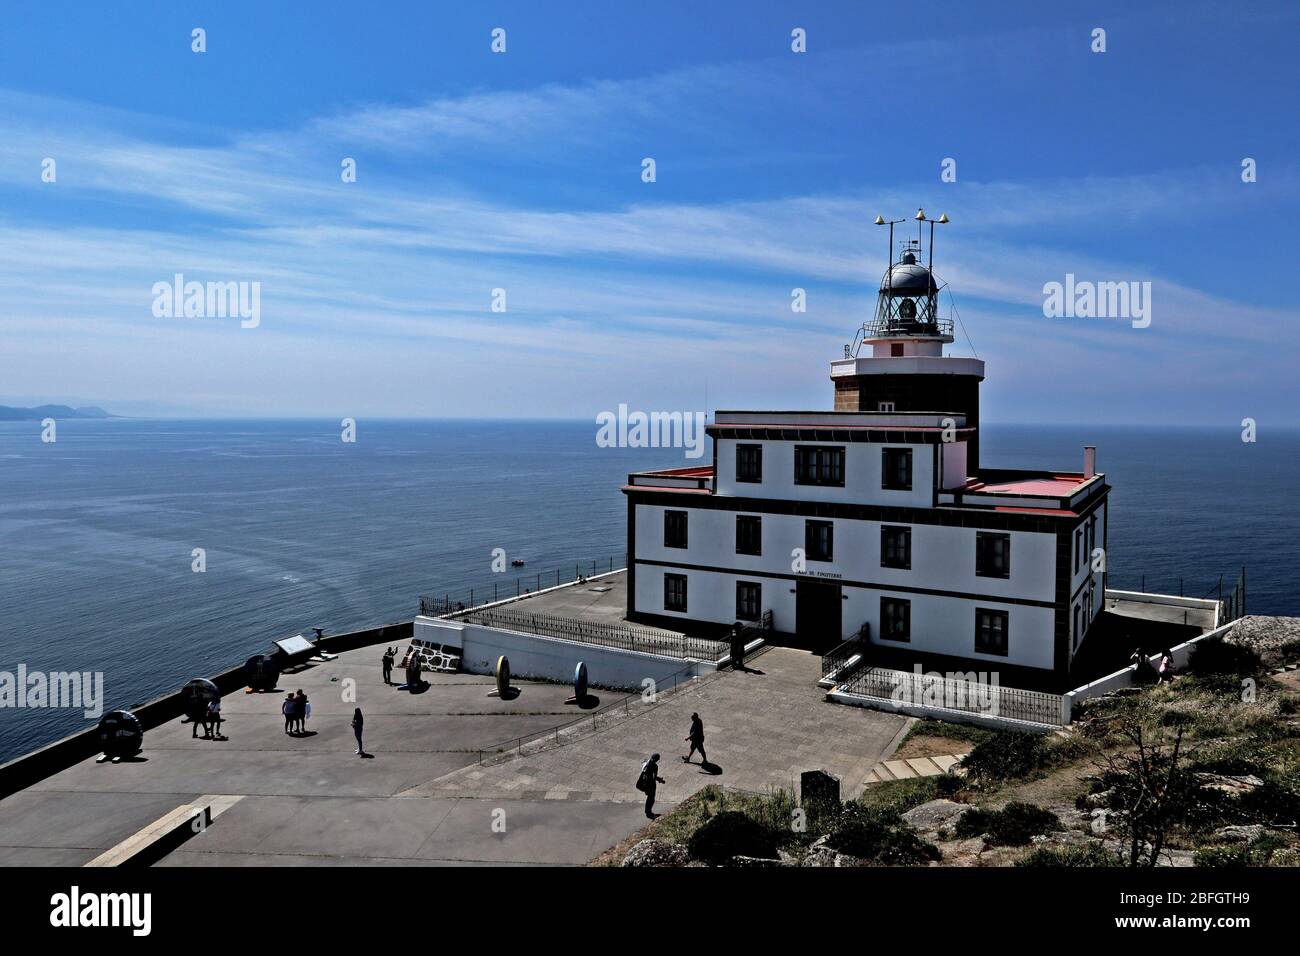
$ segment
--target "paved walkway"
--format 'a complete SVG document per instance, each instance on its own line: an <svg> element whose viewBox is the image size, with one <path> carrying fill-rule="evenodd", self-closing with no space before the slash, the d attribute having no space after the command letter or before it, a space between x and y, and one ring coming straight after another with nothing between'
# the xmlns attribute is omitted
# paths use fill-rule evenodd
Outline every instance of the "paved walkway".
<svg viewBox="0 0 1300 956"><path fill-rule="evenodd" d="M820 675L820 658L801 650L774 647L751 662L747 672L726 672L678 691L640 714L623 720L560 747L486 766L469 767L431 779L399 796L471 796L503 798L525 794L535 799L641 803L643 797L633 786L641 763L653 752L662 753L659 803L669 807L710 782L760 793L774 787L796 788L801 771L821 768L841 779L844 797L857 795L873 765L891 750L908 720L904 716L827 703L816 683ZM692 711L701 713L711 768L702 768L698 757L690 764L681 762Z"/></svg>

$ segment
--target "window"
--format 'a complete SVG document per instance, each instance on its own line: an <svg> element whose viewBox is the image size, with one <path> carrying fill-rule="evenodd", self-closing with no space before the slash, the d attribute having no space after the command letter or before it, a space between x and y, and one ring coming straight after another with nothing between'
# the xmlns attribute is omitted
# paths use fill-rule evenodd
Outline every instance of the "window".
<svg viewBox="0 0 1300 956"><path fill-rule="evenodd" d="M762 479L762 446L755 444L736 444L736 482L743 482L760 483Z"/></svg>
<svg viewBox="0 0 1300 956"><path fill-rule="evenodd" d="M887 526L881 526L881 549L880 562L882 567L911 570L911 529L907 527Z"/></svg>
<svg viewBox="0 0 1300 956"><path fill-rule="evenodd" d="M893 413L895 410L896 406L895 402L889 401L880 401L878 404L878 412Z"/></svg>
<svg viewBox="0 0 1300 956"><path fill-rule="evenodd" d="M977 532L976 575L986 577L1009 578L1010 572L1010 538L1008 534Z"/></svg>
<svg viewBox="0 0 1300 956"><path fill-rule="evenodd" d="M803 446L796 445L795 450L795 483L802 485L819 485L844 486L844 465L845 451L843 447Z"/></svg>
<svg viewBox="0 0 1300 956"><path fill-rule="evenodd" d="M685 549L688 545L687 523L688 513L684 511L665 510L664 515L664 547Z"/></svg>
<svg viewBox="0 0 1300 956"><path fill-rule="evenodd" d="M1080 557L1082 534L1082 529L1078 529L1075 534L1074 563L1074 573L1077 574L1080 567Z"/></svg>
<svg viewBox="0 0 1300 956"><path fill-rule="evenodd" d="M1008 611L976 608L976 619L975 650L978 653L1006 656L1008 652Z"/></svg>
<svg viewBox="0 0 1300 956"><path fill-rule="evenodd" d="M737 515L736 520L736 553L747 555L761 555L761 517L753 515Z"/></svg>
<svg viewBox="0 0 1300 956"><path fill-rule="evenodd" d="M736 619L742 621L757 621L761 615L761 584L756 582L736 581Z"/></svg>
<svg viewBox="0 0 1300 956"><path fill-rule="evenodd" d="M1081 637L1081 623L1080 619L1081 613L1081 606L1076 604L1073 609L1074 633L1074 647L1077 648Z"/></svg>
<svg viewBox="0 0 1300 956"><path fill-rule="evenodd" d="M900 343L891 343L891 357L904 357L904 344Z"/></svg>
<svg viewBox="0 0 1300 956"><path fill-rule="evenodd" d="M882 488L897 490L910 490L912 486L912 450L908 448L885 448L882 452Z"/></svg>
<svg viewBox="0 0 1300 956"><path fill-rule="evenodd" d="M664 607L665 611L682 612L687 612L687 575L667 573L664 576Z"/></svg>
<svg viewBox="0 0 1300 956"><path fill-rule="evenodd" d="M808 560L817 561L833 561L833 523L829 521L820 521L808 520L805 524L805 555Z"/></svg>
<svg viewBox="0 0 1300 956"><path fill-rule="evenodd" d="M882 597L880 601L880 630L882 639L903 642L910 642L910 600Z"/></svg>

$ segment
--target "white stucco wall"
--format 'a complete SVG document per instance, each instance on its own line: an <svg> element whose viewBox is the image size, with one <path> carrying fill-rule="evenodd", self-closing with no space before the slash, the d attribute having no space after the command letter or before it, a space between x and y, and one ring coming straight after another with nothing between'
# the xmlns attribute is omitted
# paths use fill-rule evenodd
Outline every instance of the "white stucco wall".
<svg viewBox="0 0 1300 956"><path fill-rule="evenodd" d="M912 528L912 570L884 568L880 563L880 521L848 519L815 519L833 521L833 562L807 562L808 572L837 575L844 580L1051 602L1055 600L1055 534L1011 531L1011 576L1005 579L976 576L976 529L900 522L882 522ZM736 515L760 513L689 507L690 497L684 496L680 509L654 505L636 505L636 559L713 567L739 572L793 573L791 550L805 546L805 520L804 516L762 514L762 556L735 554ZM688 514L688 547L684 549L663 547L664 510L685 510ZM642 605L638 589L638 610L654 611L662 607L662 592L651 607Z"/></svg>
<svg viewBox="0 0 1300 956"><path fill-rule="evenodd" d="M678 682L716 669L711 662L697 662L528 634L433 618L416 617L414 631L415 639L459 647L462 651L461 669L467 673L494 674L497 658L504 654L508 658L512 674L518 677L571 682L578 662L586 663L590 685L621 689L641 689L648 678L661 687L671 685L675 675Z"/></svg>
<svg viewBox="0 0 1300 956"><path fill-rule="evenodd" d="M842 640L856 632L864 622L869 624L872 642L887 646L911 647L919 651L987 661L991 670L1005 664L1051 669L1054 664L1054 626L1053 609L1007 603L987 598L960 598L844 585L841 634L827 637ZM762 584L762 609L772 611L774 629L794 633L796 620L795 580L718 572L639 565L636 572L636 599L638 611L682 618L727 623L735 621L735 584L738 579ZM1008 611L1008 656L975 653L976 607ZM880 597L893 597L911 601L911 641L906 644L880 640ZM688 606L686 614L663 611L663 574L678 573L687 576Z"/></svg>
<svg viewBox="0 0 1300 956"><path fill-rule="evenodd" d="M762 483L736 482L735 447L738 440L718 437L715 486L719 495L771 498L786 500L840 502L927 507L931 505L935 485L933 445L890 443L815 441L802 442L782 441L738 442L745 444L758 444L763 447ZM845 486L796 485L794 481L794 449L796 444L845 448ZM882 452L884 448L912 448L912 489L906 491L881 488Z"/></svg>

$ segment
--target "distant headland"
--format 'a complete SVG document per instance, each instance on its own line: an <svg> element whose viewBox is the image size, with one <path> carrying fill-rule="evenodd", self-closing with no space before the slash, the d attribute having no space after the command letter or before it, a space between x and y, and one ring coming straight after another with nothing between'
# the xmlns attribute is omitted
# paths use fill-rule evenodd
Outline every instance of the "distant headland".
<svg viewBox="0 0 1300 956"><path fill-rule="evenodd" d="M32 407L17 407L0 405L0 421L21 421L42 420L46 418L65 419L104 419L118 417L103 409L95 406L80 407L76 408L64 405L43 405Z"/></svg>

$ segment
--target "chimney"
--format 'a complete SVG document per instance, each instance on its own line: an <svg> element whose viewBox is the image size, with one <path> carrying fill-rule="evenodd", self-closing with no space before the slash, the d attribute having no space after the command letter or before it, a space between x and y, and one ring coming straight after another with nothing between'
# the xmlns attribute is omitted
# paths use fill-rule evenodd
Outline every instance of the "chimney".
<svg viewBox="0 0 1300 956"><path fill-rule="evenodd" d="M1096 473L1096 446L1088 445L1084 447L1084 476L1085 480L1093 478Z"/></svg>

